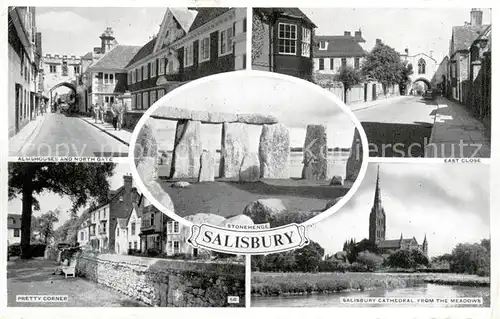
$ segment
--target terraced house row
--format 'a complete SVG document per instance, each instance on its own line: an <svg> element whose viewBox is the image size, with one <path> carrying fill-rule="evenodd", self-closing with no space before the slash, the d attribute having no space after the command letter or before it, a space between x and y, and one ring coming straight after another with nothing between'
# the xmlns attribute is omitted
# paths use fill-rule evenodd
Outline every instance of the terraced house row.
<svg viewBox="0 0 500 319"><path fill-rule="evenodd" d="M218 73L246 69L246 31L247 21L245 8L167 8L158 34L142 47L118 44L109 27L101 36L102 48L96 48L101 55L86 68L82 76L80 94L85 97L80 100L80 111L89 112L92 104L111 104L120 99L128 106L126 121L127 128L132 128L145 111L164 95L183 84L199 78Z"/></svg>

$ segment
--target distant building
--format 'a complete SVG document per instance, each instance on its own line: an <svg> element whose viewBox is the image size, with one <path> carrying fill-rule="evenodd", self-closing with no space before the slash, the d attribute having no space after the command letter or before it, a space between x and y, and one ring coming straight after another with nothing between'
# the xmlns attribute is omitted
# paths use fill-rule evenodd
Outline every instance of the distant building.
<svg viewBox="0 0 500 319"><path fill-rule="evenodd" d="M420 52L415 54L410 54L407 48L404 53L400 53L401 58L409 65L411 64L413 69L413 74L410 75L411 83L421 82L425 83L427 89L429 89L437 87L437 84L442 82L443 79L437 79L435 75L439 65L436 60L432 55L432 50L429 54Z"/></svg>
<svg viewBox="0 0 500 319"><path fill-rule="evenodd" d="M77 236L77 241L81 247L89 245L90 235L90 228L91 224L90 219L88 219L83 221L79 228Z"/></svg>
<svg viewBox="0 0 500 319"><path fill-rule="evenodd" d="M381 254L388 254L399 249L404 249L409 250L414 249L422 251L427 257L428 251L428 243L425 235L422 245L419 244L415 237L409 238L403 238L403 234L399 239L386 240L386 214L382 204L380 187L379 170L377 173L376 186L374 200L369 219L369 241L374 244L374 245Z"/></svg>
<svg viewBox="0 0 500 319"><path fill-rule="evenodd" d="M167 8L158 34L141 48L133 58L129 60L126 69L128 75L127 84L132 96L132 109L137 111L127 114L127 126L133 126L142 114L146 110L164 95L183 84L199 78L219 73L246 69L246 8L228 8L212 7L210 8Z"/></svg>
<svg viewBox="0 0 500 319"><path fill-rule="evenodd" d="M62 86L68 87L69 88L76 92L76 81L82 70L81 67L81 56L71 56L55 54L46 54L43 58L44 86L44 95L51 97L52 91Z"/></svg>
<svg viewBox="0 0 500 319"><path fill-rule="evenodd" d="M313 38L316 25L299 8L253 8L253 15L252 54L252 69L274 72L289 75L308 80L312 80L313 62Z"/></svg>
<svg viewBox="0 0 500 319"><path fill-rule="evenodd" d="M487 25L483 25L482 20L483 12L479 9L473 8L470 13L470 22L462 26L454 26L452 29L452 36L450 42L449 59L449 71L448 75L450 91L450 95L449 97L465 105L469 93L468 86L468 81L470 81L470 62L469 51L472 44L488 27Z"/></svg>
<svg viewBox="0 0 500 319"><path fill-rule="evenodd" d="M135 250L140 251L140 234L142 215L143 206L144 198L141 194L139 201L136 203L134 203L129 215L125 218L118 218L115 231L116 235L115 248L115 252L119 254L128 254L131 249Z"/></svg>
<svg viewBox="0 0 500 319"><path fill-rule="evenodd" d="M8 214L7 219L7 231L8 229L7 235L8 245L17 244L19 244L21 240L21 214Z"/></svg>
<svg viewBox="0 0 500 319"><path fill-rule="evenodd" d="M43 73L41 69L41 60L42 52L41 33L37 32L35 14L35 7L8 7L8 83L8 108L9 138L15 135L29 122L37 117L40 112L40 104L42 100L43 86Z"/></svg>
<svg viewBox="0 0 500 319"><path fill-rule="evenodd" d="M322 74L337 74L342 66L350 66L357 69L360 68L367 53L364 47L366 42L362 36L361 28L352 35L350 31L345 31L344 35L324 36L316 36L315 39L318 45L314 47L314 71Z"/></svg>

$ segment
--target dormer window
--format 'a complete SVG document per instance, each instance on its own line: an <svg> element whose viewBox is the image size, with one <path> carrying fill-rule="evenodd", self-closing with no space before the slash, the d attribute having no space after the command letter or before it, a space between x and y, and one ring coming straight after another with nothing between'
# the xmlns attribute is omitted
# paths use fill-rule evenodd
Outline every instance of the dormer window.
<svg viewBox="0 0 500 319"><path fill-rule="evenodd" d="M320 45L319 49L322 50L326 50L327 48L327 42L325 41L320 41Z"/></svg>

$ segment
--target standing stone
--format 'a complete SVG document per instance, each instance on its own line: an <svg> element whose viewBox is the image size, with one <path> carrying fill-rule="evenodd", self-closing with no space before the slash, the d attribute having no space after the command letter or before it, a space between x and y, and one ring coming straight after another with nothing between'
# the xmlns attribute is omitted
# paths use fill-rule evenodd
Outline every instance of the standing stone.
<svg viewBox="0 0 500 319"><path fill-rule="evenodd" d="M198 182L214 181L215 175L215 162L214 153L211 151L207 150L203 150L203 151L200 158L200 170L198 180Z"/></svg>
<svg viewBox="0 0 500 319"><path fill-rule="evenodd" d="M263 125L261 133L259 147L260 168L261 178L267 178L286 179L290 178L289 164L290 144L290 134L288 128L281 124L274 124L270 125Z"/></svg>
<svg viewBox="0 0 500 319"><path fill-rule="evenodd" d="M356 127L355 131L349 157L347 161L346 168L346 174L345 181L351 183L352 183L356 180L361 168L363 157L363 150L360 135L358 130Z"/></svg>
<svg viewBox="0 0 500 319"><path fill-rule="evenodd" d="M328 152L326 126L324 125L307 125L306 136L304 146L304 165L301 178L311 180L325 180L328 176Z"/></svg>
<svg viewBox="0 0 500 319"><path fill-rule="evenodd" d="M238 177L240 168L243 160L249 149L249 138L247 124L237 123L224 123L222 130L221 149L220 172L220 176L227 178Z"/></svg>
<svg viewBox="0 0 500 319"><path fill-rule="evenodd" d="M269 223L274 221L279 215L288 212L282 200L277 198L269 198L267 199L261 199L253 202L246 206L242 214L249 216L255 224Z"/></svg>
<svg viewBox="0 0 500 319"><path fill-rule="evenodd" d="M201 123L198 121L180 120L177 124L171 171L171 178L189 178L198 177L200 170L200 158L202 150L201 133L200 135Z"/></svg>
<svg viewBox="0 0 500 319"><path fill-rule="evenodd" d="M260 169L259 158L256 153L247 153L243 159L239 174L239 181L246 182L255 182L259 180L260 176Z"/></svg>

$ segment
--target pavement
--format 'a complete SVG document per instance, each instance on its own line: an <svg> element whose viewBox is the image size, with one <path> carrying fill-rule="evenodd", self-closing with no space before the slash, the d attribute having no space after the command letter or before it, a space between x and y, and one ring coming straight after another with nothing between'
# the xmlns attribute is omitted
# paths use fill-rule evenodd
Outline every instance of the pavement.
<svg viewBox="0 0 500 319"><path fill-rule="evenodd" d="M147 305L118 292L80 277L65 279L64 275L52 275L56 268L56 264L52 261L41 258L33 258L35 259L25 260L18 259L7 262L7 303L8 307L146 307ZM16 295L59 295L68 296L68 301L55 303L21 302L16 302Z"/></svg>
<svg viewBox="0 0 500 319"><path fill-rule="evenodd" d="M470 115L463 105L445 98L438 98L436 101L438 105L435 115L435 119L431 135L430 143L426 148L425 157L432 158L489 158L490 154L491 140L487 130L481 122Z"/></svg>
<svg viewBox="0 0 500 319"><path fill-rule="evenodd" d="M47 117L47 113L42 115L38 115L35 119L27 123L20 131L20 132L13 136L9 140L9 155L15 155L23 153L23 149L25 149L27 144L26 141L28 141L37 134L42 124Z"/></svg>
<svg viewBox="0 0 500 319"><path fill-rule="evenodd" d="M114 134L123 134L119 139L108 132L114 130L108 123L99 127L77 116L71 116L59 113L47 113L44 118L40 123L28 123L37 127L34 129L26 126L21 132L14 137L15 141L10 144L10 156L17 156L31 157L38 156L55 156L62 157L69 156L76 157L80 156L87 157L128 157L128 145L123 141L127 141L124 132Z"/></svg>
<svg viewBox="0 0 500 319"><path fill-rule="evenodd" d="M359 103L352 104L347 106L353 111L353 112L373 107L382 104L390 103L395 102L409 98L409 96L397 96L393 97L385 98L367 102Z"/></svg>
<svg viewBox="0 0 500 319"><path fill-rule="evenodd" d="M126 145L129 146L131 140L132 132L129 131L124 129L120 130L115 130L112 124L106 122L102 123L101 122L97 123L93 117L81 116L80 117L81 119L98 129Z"/></svg>

